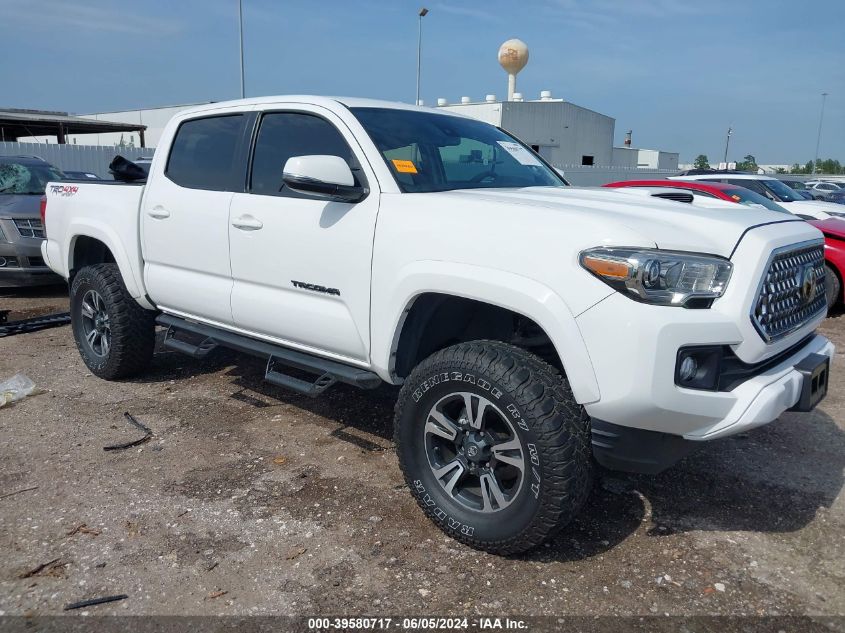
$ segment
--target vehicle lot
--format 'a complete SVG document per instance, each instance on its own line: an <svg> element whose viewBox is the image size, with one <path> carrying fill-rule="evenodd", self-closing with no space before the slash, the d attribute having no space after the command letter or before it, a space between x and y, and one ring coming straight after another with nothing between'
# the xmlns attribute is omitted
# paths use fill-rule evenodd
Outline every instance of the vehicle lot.
<svg viewBox="0 0 845 633"><path fill-rule="evenodd" d="M106 595L128 593L128 600L90 608L95 614L379 614L502 615L622 614L845 615L845 495L842 491L845 460L845 365L841 350L834 361L829 397L810 415L787 414L769 427L708 445L658 477L601 473L583 515L547 546L523 557L501 558L477 552L447 538L423 517L404 485L391 445L394 391L364 392L338 385L317 401L292 395L264 383L262 362L222 351L201 362L160 350L149 375L128 382L108 383L89 375L76 350L68 327L0 339L0 380L22 371L48 392L0 410L0 610L6 614L58 614L66 603ZM58 290L7 294L0 302L13 319L66 309L66 297ZM125 451L105 452L102 447L138 438L141 434L123 420L126 410L155 431L151 441ZM821 330L845 351L845 318L832 317ZM25 578L27 573L52 560L56 562Z"/></svg>

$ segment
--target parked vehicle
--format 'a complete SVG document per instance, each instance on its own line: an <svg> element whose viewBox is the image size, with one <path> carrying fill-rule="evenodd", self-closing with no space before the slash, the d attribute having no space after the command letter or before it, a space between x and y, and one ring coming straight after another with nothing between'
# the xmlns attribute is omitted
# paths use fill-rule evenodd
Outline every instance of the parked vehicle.
<svg viewBox="0 0 845 633"><path fill-rule="evenodd" d="M830 193L827 201L832 203L839 204L845 204L845 189L841 189L841 190Z"/></svg>
<svg viewBox="0 0 845 633"><path fill-rule="evenodd" d="M825 238L826 297L829 308L841 308L843 301L843 279L845 279L845 223L835 220L817 221L813 220L808 222L820 230L821 230Z"/></svg>
<svg viewBox="0 0 845 633"><path fill-rule="evenodd" d="M620 181L602 185L608 188L643 188L653 191L657 189L663 192L670 192L675 191L692 194L692 199L688 202L702 206L725 206L715 201L723 202L727 204L739 204L752 207L764 208L781 213L790 213L786 209L766 197L741 186L717 182L682 181L678 180L634 180L632 181ZM674 199L681 201L676 196Z"/></svg>
<svg viewBox="0 0 845 633"><path fill-rule="evenodd" d="M48 181L63 179L64 174L41 158L26 156L1 156L0 161L0 287L11 287L63 283L62 279L47 267L41 253L41 246L44 236L43 227L39 213L41 199Z"/></svg>
<svg viewBox="0 0 845 633"><path fill-rule="evenodd" d="M760 206L783 213L790 213L782 207L765 197L739 186L717 182L688 181L644 180L642 181L622 181L603 185L610 188L671 191L674 187L676 191L694 193L692 204L721 208L732 205ZM825 235L825 291L829 309L842 301L842 281L845 270L845 224L839 220L810 220L810 223L820 229ZM668 182L672 187L666 188Z"/></svg>
<svg viewBox="0 0 845 633"><path fill-rule="evenodd" d="M369 389L387 383L402 386L396 407L395 438L400 463L410 491L426 514L449 535L474 547L506 555L534 547L578 514L590 490L592 459L612 469L657 473L705 441L732 435L772 421L786 409L809 411L825 396L832 343L814 330L825 317L823 237L818 230L799 219L756 207L721 213L664 200L568 187L542 158L511 135L478 120L431 109L360 99L273 97L206 105L178 113L163 131L146 184L82 183L70 193L61 183L50 183L45 215L48 239L43 251L50 265L71 283L72 330L85 365L98 377L116 379L145 371L153 352L155 324L165 327L164 346L201 358L220 345L267 358L266 380L314 397L338 381Z"/></svg>
<svg viewBox="0 0 845 633"><path fill-rule="evenodd" d="M815 194L820 194L823 200L828 200L831 193L836 192L841 190L840 185L832 182L820 180L812 180L805 183L807 190Z"/></svg>
<svg viewBox="0 0 845 633"><path fill-rule="evenodd" d="M701 173L690 173L679 176L670 176L669 180L686 180L723 182L740 186L747 188L772 200L791 212L802 217L823 220L832 217L845 217L845 213L835 205L827 202L806 200L778 179L768 176L740 172L695 170Z"/></svg>
<svg viewBox="0 0 845 633"><path fill-rule="evenodd" d="M70 171L64 170L65 177L70 180L105 180L93 172L83 171Z"/></svg>
<svg viewBox="0 0 845 633"><path fill-rule="evenodd" d="M813 194L810 190L808 190L803 181L786 179L778 176L779 180L788 186L800 196L805 199L809 200L820 199L824 199L824 196L820 193Z"/></svg>

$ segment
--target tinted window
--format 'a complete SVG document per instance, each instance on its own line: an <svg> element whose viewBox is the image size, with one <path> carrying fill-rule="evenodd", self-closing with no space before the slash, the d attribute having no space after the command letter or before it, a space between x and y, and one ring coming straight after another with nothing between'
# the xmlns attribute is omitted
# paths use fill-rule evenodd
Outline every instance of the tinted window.
<svg viewBox="0 0 845 633"><path fill-rule="evenodd" d="M370 108L352 108L353 112L375 143L402 190L415 193L480 188L502 188L544 186L564 186L563 181L529 148L496 127L470 118L411 110Z"/></svg>
<svg viewBox="0 0 845 633"><path fill-rule="evenodd" d="M240 115L211 117L186 121L180 125L170 151L166 174L172 181L184 187L220 191L241 189L238 180L242 172L238 159L238 148L242 137L244 116Z"/></svg>
<svg viewBox="0 0 845 633"><path fill-rule="evenodd" d="M766 191L759 181L748 179L726 179L724 182L748 189L759 194L765 195Z"/></svg>
<svg viewBox="0 0 845 633"><path fill-rule="evenodd" d="M290 157L309 155L329 155L342 157L353 168L351 150L339 131L329 122L318 116L300 113L269 113L263 117L256 142L253 162L250 192L260 194L287 195L293 197L301 197L298 193L292 191L284 185L282 178L284 165Z"/></svg>
<svg viewBox="0 0 845 633"><path fill-rule="evenodd" d="M782 182L778 180L762 180L758 182L765 188L764 193L770 193L774 195L777 201L786 202L791 202L803 200L804 199L793 190Z"/></svg>

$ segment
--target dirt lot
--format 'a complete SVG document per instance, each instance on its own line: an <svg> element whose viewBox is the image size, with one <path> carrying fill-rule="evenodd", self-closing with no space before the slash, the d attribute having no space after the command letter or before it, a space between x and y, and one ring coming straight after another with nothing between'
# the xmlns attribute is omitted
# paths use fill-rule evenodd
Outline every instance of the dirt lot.
<svg viewBox="0 0 845 633"><path fill-rule="evenodd" d="M91 614L521 614L624 614L845 615L845 432L845 361L837 353L829 398L811 415L785 414L779 421L749 434L712 443L657 477L603 474L582 516L544 549L510 560L480 553L451 541L425 519L405 489L391 446L393 391L363 392L336 386L318 401L295 396L263 383L261 362L224 352L200 362L170 352L158 352L149 375L129 382L107 383L90 375L79 358L68 327L0 339L0 380L23 371L48 392L0 410L0 496L34 486L38 489L0 497L0 614L58 614L68 602L105 595L128 593L128 600L90 608ZM0 308L16 310L12 317L66 308L66 298L60 291L0 295ZM139 432L124 421L127 410L155 431L154 439L128 451L106 452L104 446L138 438ZM822 330L845 351L845 318L829 318Z"/></svg>

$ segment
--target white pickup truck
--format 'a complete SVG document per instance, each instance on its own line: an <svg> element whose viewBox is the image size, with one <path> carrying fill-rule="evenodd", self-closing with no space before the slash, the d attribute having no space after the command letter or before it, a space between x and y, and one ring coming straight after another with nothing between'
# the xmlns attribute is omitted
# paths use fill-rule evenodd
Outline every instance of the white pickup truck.
<svg viewBox="0 0 845 633"><path fill-rule="evenodd" d="M339 381L365 388L402 384L395 416L395 443L408 486L426 514L451 536L474 547L509 554L536 546L577 514L589 492L594 461L611 468L655 474L699 444L771 422L787 409L808 411L825 395L833 344L814 331L826 314L822 234L802 220L763 209L702 209L670 201L569 187L541 157L506 132L470 118L395 103L302 96L251 99L203 106L180 113L167 125L145 183L50 183L43 212L47 235L42 254L51 268L70 282L73 333L84 362L96 376L114 380L142 372L153 356L155 325L166 328L164 345L200 358L221 345L267 359L266 380L312 397Z"/></svg>

